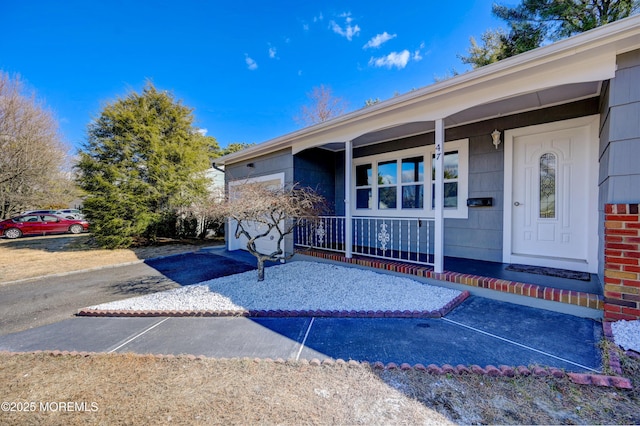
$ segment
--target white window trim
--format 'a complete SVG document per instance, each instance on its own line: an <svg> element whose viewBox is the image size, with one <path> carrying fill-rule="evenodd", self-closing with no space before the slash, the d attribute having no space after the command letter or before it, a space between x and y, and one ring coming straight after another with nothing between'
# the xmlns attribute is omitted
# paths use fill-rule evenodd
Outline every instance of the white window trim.
<svg viewBox="0 0 640 426"><path fill-rule="evenodd" d="M394 217L423 217L432 218L436 216L431 206L431 194L432 182L431 177L432 157L435 151L435 144L421 147L356 158L352 162L351 190L355 198L356 190L356 181L355 170L357 165L372 164L373 185L369 186L372 190L372 209L357 209L355 199L351 206L351 215L356 216ZM422 209L401 209L401 199L397 201L397 209L378 209L377 163L394 159L399 161L398 169L401 169L400 160L418 156L424 156L424 191L423 200L424 204ZM466 204L468 196L469 154L469 139L462 139L444 143L445 152L458 151L458 207L454 209L450 208L444 209L444 218L468 218L468 208ZM401 187L402 183L398 180L397 187ZM400 198L402 191L398 189Z"/></svg>

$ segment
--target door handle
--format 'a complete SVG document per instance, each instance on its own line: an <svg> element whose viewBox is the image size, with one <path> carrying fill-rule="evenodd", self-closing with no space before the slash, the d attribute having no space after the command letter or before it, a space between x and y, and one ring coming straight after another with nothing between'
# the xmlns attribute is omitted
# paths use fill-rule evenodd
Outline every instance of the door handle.
<svg viewBox="0 0 640 426"><path fill-rule="evenodd" d="M516 207L521 205L521 203L516 201L516 202L513 203Z"/></svg>

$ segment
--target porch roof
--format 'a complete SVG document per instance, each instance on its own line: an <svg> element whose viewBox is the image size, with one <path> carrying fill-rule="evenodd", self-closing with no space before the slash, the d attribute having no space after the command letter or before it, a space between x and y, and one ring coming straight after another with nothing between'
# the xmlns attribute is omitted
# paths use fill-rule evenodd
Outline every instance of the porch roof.
<svg viewBox="0 0 640 426"><path fill-rule="evenodd" d="M276 138L215 160L218 165L233 164L284 149L292 149L293 154L315 146L335 150L343 149L345 141L352 141L355 147L433 131L435 119L443 119L446 127L485 120L491 118L555 105L599 95L602 82L615 76L617 55L640 48L640 16L634 16L501 61L341 116Z"/></svg>

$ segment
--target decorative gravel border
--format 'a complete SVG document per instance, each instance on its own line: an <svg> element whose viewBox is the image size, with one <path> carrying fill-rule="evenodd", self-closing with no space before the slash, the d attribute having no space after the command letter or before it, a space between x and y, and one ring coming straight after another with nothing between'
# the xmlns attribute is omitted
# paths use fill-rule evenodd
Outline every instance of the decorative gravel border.
<svg viewBox="0 0 640 426"><path fill-rule="evenodd" d="M300 254L351 264L375 268L444 281L519 295L580 306L600 310L604 310L604 300L602 296L595 294L554 288L494 278L448 271L441 273L435 273L432 267L406 263L399 261L390 261L372 258L364 258L356 256L348 259L341 254L310 249L296 251Z"/></svg>
<svg viewBox="0 0 640 426"><path fill-rule="evenodd" d="M291 360L264 358L212 358L202 355L174 355L152 354L156 358L163 359L184 359L193 361L198 360L213 359L220 362L237 360L252 361L256 363L268 363L317 366L344 366L353 367L368 366L374 370L400 370L407 371L411 370L434 375L468 375L472 374L493 377L506 377L510 378L520 376L548 377L561 378L567 377L576 384L597 386L631 390L633 387L630 379L622 377L595 374L567 373L561 369L550 367L545 368L539 366L527 367L522 365L515 367L504 365L494 366L489 364L483 368L478 365L465 366L461 365L454 366L447 364L440 366L433 364L425 366L419 363L414 365L403 363L399 365L393 362L385 363L379 361L373 362L337 359L330 359L320 360L316 358L310 359ZM14 352L0 351L0 355L9 356L28 354L44 354L52 356L64 356L87 357L104 354L95 352L57 351L59 350L48 351ZM137 356L150 356L147 354L133 354Z"/></svg>
<svg viewBox="0 0 640 426"><path fill-rule="evenodd" d="M464 291L440 309L432 311L389 311L370 311L304 310L235 310L231 311L201 310L139 310L135 311L127 310L102 310L85 308L78 311L77 316L108 317L229 317L272 317L279 318L302 317L325 317L348 318L439 318L446 315L470 296L469 291Z"/></svg>

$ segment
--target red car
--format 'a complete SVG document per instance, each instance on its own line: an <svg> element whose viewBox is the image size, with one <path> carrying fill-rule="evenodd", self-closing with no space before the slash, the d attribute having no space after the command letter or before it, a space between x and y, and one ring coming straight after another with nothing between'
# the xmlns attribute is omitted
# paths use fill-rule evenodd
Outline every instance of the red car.
<svg viewBox="0 0 640 426"><path fill-rule="evenodd" d="M27 214L8 219L0 222L0 236L3 235L9 239L13 239L18 238L24 235L42 235L58 233L69 233L78 234L89 229L89 224L86 220L68 219L60 216L48 214Z"/></svg>

